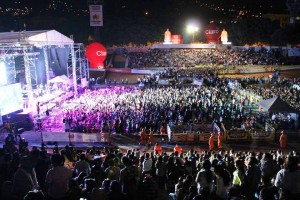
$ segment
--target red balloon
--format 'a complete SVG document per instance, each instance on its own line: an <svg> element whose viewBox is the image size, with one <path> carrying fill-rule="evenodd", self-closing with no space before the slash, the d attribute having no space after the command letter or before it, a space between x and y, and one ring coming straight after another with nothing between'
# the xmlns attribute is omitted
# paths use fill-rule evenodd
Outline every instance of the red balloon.
<svg viewBox="0 0 300 200"><path fill-rule="evenodd" d="M90 68L94 68L98 69L100 68L104 68L104 66L103 62L105 61L107 54L106 48L101 44L97 42L94 42L92 43L86 47L86 56L90 63Z"/></svg>
<svg viewBox="0 0 300 200"><path fill-rule="evenodd" d="M208 43L219 43L219 40L221 35L221 31L220 31L219 27L218 27L214 24L208 24L210 25L206 26L205 31L205 36L207 40Z"/></svg>

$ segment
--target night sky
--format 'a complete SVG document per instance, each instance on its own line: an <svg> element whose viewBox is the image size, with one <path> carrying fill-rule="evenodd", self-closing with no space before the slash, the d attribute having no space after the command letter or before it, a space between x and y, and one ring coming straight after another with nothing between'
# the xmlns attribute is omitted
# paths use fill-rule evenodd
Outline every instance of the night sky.
<svg viewBox="0 0 300 200"><path fill-rule="evenodd" d="M170 28L175 33L181 34L189 19L194 19L199 22L200 26L204 26L211 21L221 24L220 26L229 28L238 21L245 20L258 20L262 19L264 14L269 13L275 13L288 14L286 0L104 0L104 26L100 28L100 35L101 39L104 43L111 44L115 43L119 44L131 42L144 43L148 41L156 41L161 40L162 35L166 28ZM75 41L86 43L88 35L93 35L93 28L89 27L89 13L87 0L0 0L0 32L15 30L14 31L25 30L43 30L54 29L61 32L66 35L74 35ZM136 33L141 33L142 37L135 36Z"/></svg>

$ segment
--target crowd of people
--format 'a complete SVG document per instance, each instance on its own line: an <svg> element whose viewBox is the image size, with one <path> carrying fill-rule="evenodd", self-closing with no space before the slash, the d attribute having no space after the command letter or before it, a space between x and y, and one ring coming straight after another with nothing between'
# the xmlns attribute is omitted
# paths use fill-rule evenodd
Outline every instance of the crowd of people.
<svg viewBox="0 0 300 200"><path fill-rule="evenodd" d="M260 85L254 84L249 85L251 84L246 85L246 89L248 89L252 91L256 94L260 96L264 99L267 99L272 98L276 96L280 98L288 103L294 108L299 111L300 109L300 94L299 89L293 87L294 84L298 85L300 81L300 79L296 78L292 79L285 78L283 79L278 81L270 87L261 87Z"/></svg>
<svg viewBox="0 0 300 200"><path fill-rule="evenodd" d="M240 95L227 85L230 79L220 79L212 74L212 76L208 74L202 76L204 84L200 87L191 85L185 86L178 85L163 87L158 86L146 88L142 90L136 87L124 87L119 86L95 90L88 90L78 98L64 103L63 106L63 112L64 118L70 122L70 126L72 130L82 132L83 129L88 132L95 130L102 130L103 124L108 125L109 130L118 133L129 133L139 132L140 128L145 128L159 134L160 129L168 124L182 124L206 122L215 122L220 123L224 121L241 122L251 119L253 113L246 112L245 105L247 98Z"/></svg>
<svg viewBox="0 0 300 200"><path fill-rule="evenodd" d="M62 149L54 148L52 153L48 153L44 147L40 148L35 147L24 152L10 151L5 147L0 150L0 169L1 200L77 200L81 198L89 200L142 200L168 199L183 200L241 200L278 200L295 200L300 198L300 187L299 152L294 152L285 153L281 150L266 152L240 152L219 150L203 151L198 152L193 149L184 150L176 144L173 152L166 152L163 148L159 151L152 150L144 151L137 149L130 149L126 152L116 148L95 148L77 149L67 146Z"/></svg>
<svg viewBox="0 0 300 200"><path fill-rule="evenodd" d="M273 49L270 50L263 48L257 51L253 49L147 49L149 51L133 52L128 53L128 66L132 68L145 68L168 67L193 67L197 65L204 65L215 66L222 65L227 66L250 65L280 65L284 62L284 58L278 49L277 50Z"/></svg>

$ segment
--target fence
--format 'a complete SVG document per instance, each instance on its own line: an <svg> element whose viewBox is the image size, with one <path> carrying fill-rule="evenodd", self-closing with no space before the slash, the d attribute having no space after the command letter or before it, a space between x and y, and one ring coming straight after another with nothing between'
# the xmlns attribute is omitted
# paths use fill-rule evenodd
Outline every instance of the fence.
<svg viewBox="0 0 300 200"><path fill-rule="evenodd" d="M202 124L191 124L190 126L184 125L178 125L168 126L167 131L169 139L170 142L187 143L207 142L209 137L212 133L215 134L220 131L220 129L216 123L204 123ZM215 137L216 141L217 137Z"/></svg>

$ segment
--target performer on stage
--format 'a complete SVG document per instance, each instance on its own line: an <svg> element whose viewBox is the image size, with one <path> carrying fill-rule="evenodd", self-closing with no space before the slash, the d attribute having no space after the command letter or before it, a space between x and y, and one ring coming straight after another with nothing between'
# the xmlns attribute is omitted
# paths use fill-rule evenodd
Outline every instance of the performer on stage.
<svg viewBox="0 0 300 200"><path fill-rule="evenodd" d="M37 113L39 117L40 114L40 102L37 102L36 107Z"/></svg>
<svg viewBox="0 0 300 200"><path fill-rule="evenodd" d="M65 128L65 132L70 132L70 128L72 119L68 117L65 117L63 120L63 121Z"/></svg>
<svg viewBox="0 0 300 200"><path fill-rule="evenodd" d="M65 132L68 133L69 141L69 145L72 146L71 138L70 133L70 129L72 120L73 119L67 116L63 119L63 121L65 128Z"/></svg>

